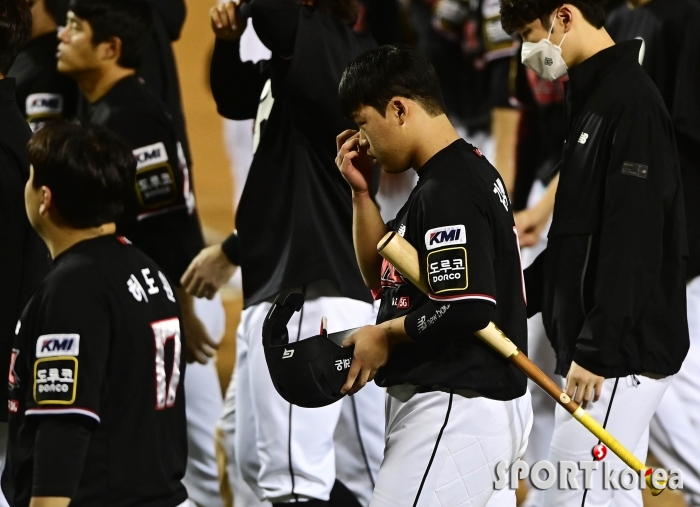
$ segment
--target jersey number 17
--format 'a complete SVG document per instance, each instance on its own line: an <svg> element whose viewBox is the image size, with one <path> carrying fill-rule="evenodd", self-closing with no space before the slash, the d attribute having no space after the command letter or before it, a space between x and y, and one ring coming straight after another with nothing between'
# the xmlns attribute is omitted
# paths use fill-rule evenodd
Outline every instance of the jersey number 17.
<svg viewBox="0 0 700 507"><path fill-rule="evenodd" d="M156 409L161 410L172 407L175 403L180 377L181 343L181 336L180 323L178 317L150 323L154 333L155 345L155 375L156 397ZM165 352L165 346L169 340L173 340L173 356L172 371L169 380L166 373Z"/></svg>

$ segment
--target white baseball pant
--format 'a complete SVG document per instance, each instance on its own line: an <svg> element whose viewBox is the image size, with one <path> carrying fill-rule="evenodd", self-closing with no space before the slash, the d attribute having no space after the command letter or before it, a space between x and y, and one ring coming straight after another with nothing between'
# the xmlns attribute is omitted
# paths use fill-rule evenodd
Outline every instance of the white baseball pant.
<svg viewBox="0 0 700 507"><path fill-rule="evenodd" d="M671 376L658 380L639 375L620 378L611 404L611 398L616 378L605 379L601 397L598 402L591 403L585 410L602 425L610 406L606 429L641 461L645 463L647 456L649 423L673 377ZM548 460L556 465L562 461L592 461L592 451L598 442L597 438L574 418L562 406L557 405L555 415L555 427ZM587 492L585 507L642 507L642 489L603 489L604 468L602 462L597 470L592 473L592 488ZM555 486L544 491L542 507L581 507L584 492L583 487L583 471L575 476L580 489L559 489ZM618 471L629 468L609 449L603 462L609 462L611 468Z"/></svg>
<svg viewBox="0 0 700 507"><path fill-rule="evenodd" d="M202 507L224 507L221 499L215 448L215 436L216 424L222 408L221 388L214 360L209 360L205 365L194 363L187 365L185 380L186 411L188 439L188 458L186 474L183 480L191 502ZM225 331L225 313L219 294L213 300L195 299L194 304L195 313L204 325L210 337L218 343L222 339Z"/></svg>
<svg viewBox="0 0 700 507"><path fill-rule="evenodd" d="M237 464L240 474L258 498L276 503L313 498L327 500L336 477L358 497L362 505L368 505L377 471L382 458L383 447L384 391L372 383L353 397L323 408L308 409L290 405L278 395L270 378L262 345L262 325L271 303L261 303L243 310L237 336L237 362L235 368L235 386L227 394L223 414L226 419L219 424L222 429L235 428L234 435L226 431L227 448L236 454L228 460ZM334 332L373 323L373 305L342 297L314 297L310 288L302 313L294 314L287 327L292 340L318 335L321 317L328 317L328 332ZM229 419L232 415L235 419L232 425Z"/></svg>
<svg viewBox="0 0 700 507"><path fill-rule="evenodd" d="M525 453L524 460L530 464L547 459L554 429L554 417L556 402L538 386L528 378L528 387L531 393L534 422L529 438L528 447ZM556 358L554 350L546 335L541 313L528 319L528 357L546 374L553 378L556 365ZM538 243L530 247L522 248L521 255L523 269L527 268L547 246L547 235L552 218L540 235ZM533 184L528 200L528 208L535 206L542 198L546 190L546 186L538 179ZM522 507L539 507L542 502L541 498L542 492L529 483L528 495Z"/></svg>
<svg viewBox="0 0 700 507"><path fill-rule="evenodd" d="M696 277L687 286L687 312L690 337L690 349L679 372L675 375L650 424L650 437L649 448L665 468L678 468L682 471L684 482L684 494L687 506L700 507L700 277Z"/></svg>

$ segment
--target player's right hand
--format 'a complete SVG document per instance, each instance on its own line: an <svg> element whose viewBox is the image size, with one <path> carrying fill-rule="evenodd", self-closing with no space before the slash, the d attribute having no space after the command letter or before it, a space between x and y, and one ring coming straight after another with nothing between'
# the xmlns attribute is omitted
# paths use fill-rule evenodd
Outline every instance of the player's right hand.
<svg viewBox="0 0 700 507"><path fill-rule="evenodd" d="M355 130L346 130L336 137L336 141L337 151L336 164L342 175L351 187L354 193L358 194L369 192L371 178L374 168L371 158L367 153L367 148L361 144L362 134Z"/></svg>
<svg viewBox="0 0 700 507"><path fill-rule="evenodd" d="M203 249L193 260L180 280L183 287L190 295L201 298L206 298L211 300L222 286L231 279L237 267L229 261L222 249L221 244L217 244Z"/></svg>
<svg viewBox="0 0 700 507"><path fill-rule="evenodd" d="M237 4L232 1L228 1L220 5L210 8L210 17L212 29L217 38L228 41L233 41L239 39L245 30L247 22L237 22Z"/></svg>

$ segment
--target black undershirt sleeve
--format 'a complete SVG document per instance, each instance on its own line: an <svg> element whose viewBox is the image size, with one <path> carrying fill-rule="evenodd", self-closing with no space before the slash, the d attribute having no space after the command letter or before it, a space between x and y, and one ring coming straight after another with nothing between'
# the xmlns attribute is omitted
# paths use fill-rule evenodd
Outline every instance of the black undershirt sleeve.
<svg viewBox="0 0 700 507"><path fill-rule="evenodd" d="M468 336L486 327L492 319L495 307L492 303L476 300L445 303L431 300L406 316L404 326L407 334L414 342L429 341L447 335Z"/></svg>
<svg viewBox="0 0 700 507"><path fill-rule="evenodd" d="M63 415L63 416L47 418L38 423L35 442L32 496L37 497L74 497L82 475L91 435L91 422L80 416Z"/></svg>

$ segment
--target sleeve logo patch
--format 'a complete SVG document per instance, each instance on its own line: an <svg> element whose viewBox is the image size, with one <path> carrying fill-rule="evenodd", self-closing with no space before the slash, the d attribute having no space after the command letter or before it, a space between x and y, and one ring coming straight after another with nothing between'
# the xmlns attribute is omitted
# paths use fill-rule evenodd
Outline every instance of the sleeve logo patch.
<svg viewBox="0 0 700 507"><path fill-rule="evenodd" d="M168 161L168 155L164 143L160 142L133 150L133 155L137 164L137 172L144 168L164 163Z"/></svg>
<svg viewBox="0 0 700 507"><path fill-rule="evenodd" d="M80 334L49 334L47 335L42 335L37 339L36 348L36 358L63 356L79 356L79 348Z"/></svg>
<svg viewBox="0 0 700 507"><path fill-rule="evenodd" d="M624 162L622 166L622 175L628 175L635 176L643 179L647 179L649 169L647 165L629 162Z"/></svg>
<svg viewBox="0 0 700 507"><path fill-rule="evenodd" d="M153 208L163 206L174 203L177 198L177 193L175 180L170 165L166 163L155 167L149 167L137 173L136 178L136 187L138 200L143 207L148 208Z"/></svg>
<svg viewBox="0 0 700 507"><path fill-rule="evenodd" d="M428 230L425 235L425 242L427 250L431 250L446 246L460 244L466 244L466 234L464 225L453 225L451 226L441 227Z"/></svg>
<svg viewBox="0 0 700 507"><path fill-rule="evenodd" d="M78 360L74 357L59 357L55 358L38 359L35 363L34 370L34 400L39 405L49 404L68 405L74 403L76 396L76 391L78 368Z"/></svg>
<svg viewBox="0 0 700 507"><path fill-rule="evenodd" d="M35 93L37 94L32 94L27 97L25 105L27 116L46 115L60 115L63 111L63 98L60 94L42 93Z"/></svg>
<svg viewBox="0 0 700 507"><path fill-rule="evenodd" d="M427 261L428 279L431 290L433 294L439 294L444 292L465 290L468 286L467 259L467 253L465 247L453 247L431 252L428 256Z"/></svg>

